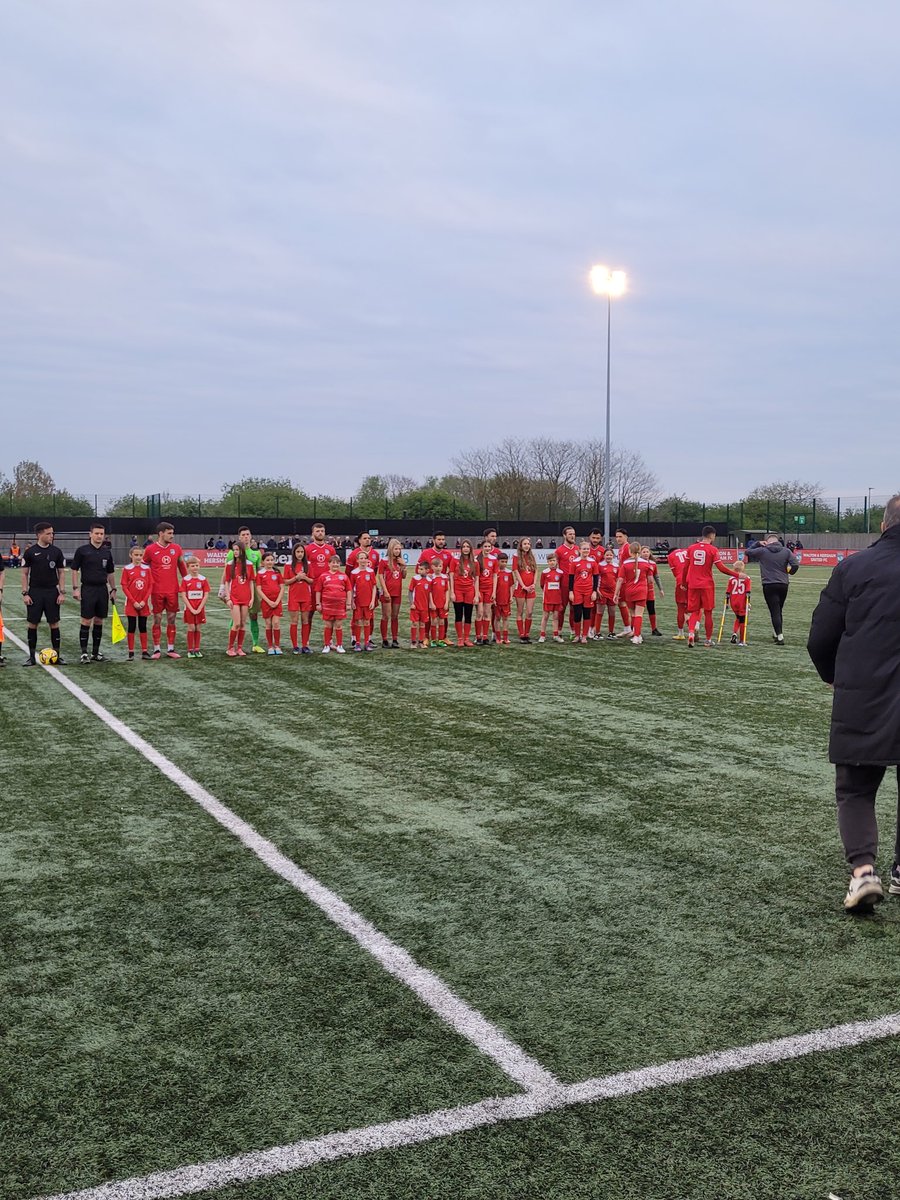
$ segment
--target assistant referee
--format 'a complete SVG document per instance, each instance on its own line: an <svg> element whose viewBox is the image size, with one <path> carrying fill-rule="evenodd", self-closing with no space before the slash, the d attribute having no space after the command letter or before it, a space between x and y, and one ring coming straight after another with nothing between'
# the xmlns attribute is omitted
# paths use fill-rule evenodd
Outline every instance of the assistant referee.
<svg viewBox="0 0 900 1200"><path fill-rule="evenodd" d="M81 652L81 663L100 662L105 659L100 650L103 622L108 616L110 599L115 599L114 565L111 547L103 545L105 538L105 525L95 522L90 526L88 543L77 548L70 564L74 599L80 600L81 626L79 633ZM88 653L89 633L92 640L92 653Z"/></svg>

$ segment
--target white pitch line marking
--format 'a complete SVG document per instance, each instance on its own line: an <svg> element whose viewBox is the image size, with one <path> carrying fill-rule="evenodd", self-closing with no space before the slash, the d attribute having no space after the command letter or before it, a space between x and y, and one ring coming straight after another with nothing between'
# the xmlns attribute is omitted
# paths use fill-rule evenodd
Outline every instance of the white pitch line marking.
<svg viewBox="0 0 900 1200"><path fill-rule="evenodd" d="M485 1017L456 994L434 973L419 965L405 949L381 932L337 895L283 854L278 848L145 740L54 667L42 668L132 748L136 750L235 837L275 873L297 889L380 963L382 967L416 994L423 1003L527 1091L559 1090L559 1080ZM9 638L27 652L27 646L10 631Z"/></svg>
<svg viewBox="0 0 900 1200"><path fill-rule="evenodd" d="M319 1164L417 1144L509 1120L526 1119L584 1103L629 1096L654 1089L794 1059L816 1053L847 1048L873 1040L900 1035L900 1012L883 1017L758 1043L587 1080L550 1091L529 1093L506 1098L491 1098L478 1103L318 1137L289 1144L46 1197L42 1200L162 1200L299 1171Z"/></svg>

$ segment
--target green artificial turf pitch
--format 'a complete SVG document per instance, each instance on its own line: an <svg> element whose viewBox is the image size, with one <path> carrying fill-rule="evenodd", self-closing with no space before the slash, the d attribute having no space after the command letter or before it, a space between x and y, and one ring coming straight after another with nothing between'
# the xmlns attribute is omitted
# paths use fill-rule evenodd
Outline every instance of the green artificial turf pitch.
<svg viewBox="0 0 900 1200"><path fill-rule="evenodd" d="M791 586L784 650L772 646L760 595L751 619L751 647L688 650L672 640L672 599L660 602L664 640L623 643L227 660L224 609L212 599L202 661L122 664L118 646L109 664L65 668L70 678L428 967L565 1083L896 1011L900 979L900 911L895 900L866 920L845 918L840 905L846 874L835 829L831 771L825 760L829 699L802 650L810 613L828 572L804 569ZM19 652L8 643L0 685L3 719L3 1046L0 1196L22 1198L85 1186L516 1092L516 1086L42 671L19 671ZM216 1192L229 1200L311 1197L822 1197L865 1200L889 1195L897 1161L887 1148L899 1105L889 1085L877 1098L883 1144L872 1130L873 1080L888 1083L899 1058L892 1040L519 1121ZM886 784L881 808L888 866L895 796ZM76 621L66 615L63 650L75 658Z"/></svg>

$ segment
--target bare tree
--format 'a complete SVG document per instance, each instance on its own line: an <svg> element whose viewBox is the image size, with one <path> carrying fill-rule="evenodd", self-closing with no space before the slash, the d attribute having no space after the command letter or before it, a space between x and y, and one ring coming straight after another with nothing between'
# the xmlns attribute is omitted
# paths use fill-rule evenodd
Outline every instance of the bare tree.
<svg viewBox="0 0 900 1200"><path fill-rule="evenodd" d="M398 473L390 473L382 476L381 478L384 489L384 493L389 501L393 501L402 495L417 489L420 485L415 479Z"/></svg>
<svg viewBox="0 0 900 1200"><path fill-rule="evenodd" d="M749 500L766 500L799 504L805 503L810 504L813 500L821 501L823 489L819 482L815 482L795 480L775 481L755 487L744 499Z"/></svg>
<svg viewBox="0 0 900 1200"><path fill-rule="evenodd" d="M611 465L614 494L623 511L636 514L656 501L660 497L659 481L638 452L614 448Z"/></svg>
<svg viewBox="0 0 900 1200"><path fill-rule="evenodd" d="M574 493L580 467L581 448L575 442L544 437L533 439L529 444L533 472L540 497L539 503L550 505L557 509L570 503Z"/></svg>

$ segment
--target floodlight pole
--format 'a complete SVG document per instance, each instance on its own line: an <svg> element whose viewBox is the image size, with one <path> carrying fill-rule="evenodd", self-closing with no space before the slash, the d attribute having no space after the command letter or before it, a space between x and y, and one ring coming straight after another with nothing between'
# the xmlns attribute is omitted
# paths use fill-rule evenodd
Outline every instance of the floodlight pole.
<svg viewBox="0 0 900 1200"><path fill-rule="evenodd" d="M610 387L611 371L611 295L607 292L608 310L607 337L606 411L605 456L604 485L604 545L608 545L610 537L611 459L611 449L610 445L611 431L611 391Z"/></svg>

